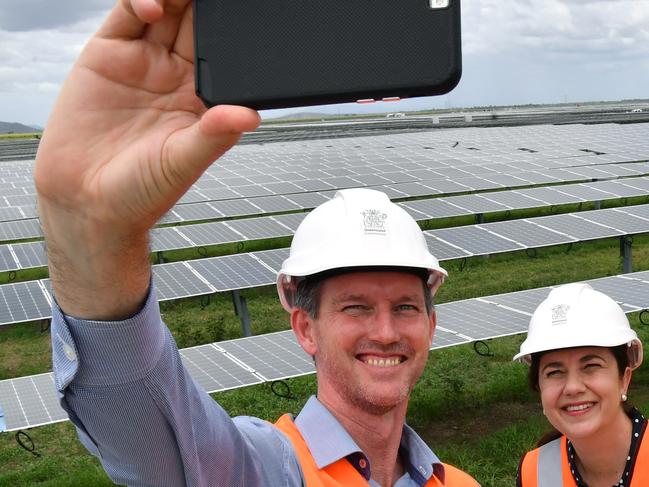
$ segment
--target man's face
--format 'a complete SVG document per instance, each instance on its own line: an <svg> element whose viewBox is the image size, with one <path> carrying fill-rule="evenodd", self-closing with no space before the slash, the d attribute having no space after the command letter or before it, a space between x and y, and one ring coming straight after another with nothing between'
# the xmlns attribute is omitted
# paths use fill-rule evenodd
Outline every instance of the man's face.
<svg viewBox="0 0 649 487"><path fill-rule="evenodd" d="M405 405L411 391L422 372L426 362L435 326L434 315L427 315L421 278L409 273L393 272L359 272L344 274L326 279L321 285L318 317L314 319L302 310L294 310L292 317L293 326L304 349L315 357L318 377L318 397L325 402L341 407L353 406L373 414L384 414L398 405ZM304 324L305 338L301 339L296 327Z"/></svg>

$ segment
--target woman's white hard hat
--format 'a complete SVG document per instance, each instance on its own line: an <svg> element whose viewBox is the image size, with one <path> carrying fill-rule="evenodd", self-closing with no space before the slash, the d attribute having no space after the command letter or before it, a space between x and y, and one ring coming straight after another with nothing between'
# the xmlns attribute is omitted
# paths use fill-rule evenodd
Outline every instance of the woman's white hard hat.
<svg viewBox="0 0 649 487"><path fill-rule="evenodd" d="M277 278L277 289L283 307L290 312L293 306L297 284L301 278L330 270L361 267L386 267L423 269L429 272L428 285L433 295L448 274L439 264L438 260L429 252L424 235L415 220L401 207L391 202L385 193L368 189L347 189L338 191L332 199L315 208L300 224L293 238L289 256L284 262Z"/></svg>
<svg viewBox="0 0 649 487"><path fill-rule="evenodd" d="M631 328L625 313L615 301L605 294L595 290L587 283L574 283L560 286L552 290L544 301L537 307L530 321L527 338L520 346L520 351L513 359L530 364L532 354L558 349L588 346L611 347L628 344L629 365L633 370L641 364L643 357L643 347L635 331Z"/></svg>

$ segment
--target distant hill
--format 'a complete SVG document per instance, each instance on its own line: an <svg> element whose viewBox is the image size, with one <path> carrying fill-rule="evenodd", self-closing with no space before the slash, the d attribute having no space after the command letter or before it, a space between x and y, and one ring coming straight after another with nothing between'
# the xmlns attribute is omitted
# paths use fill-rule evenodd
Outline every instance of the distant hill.
<svg viewBox="0 0 649 487"><path fill-rule="evenodd" d="M4 122L0 121L0 134L19 133L28 133L39 132L43 130L41 129L25 125L18 123Z"/></svg>

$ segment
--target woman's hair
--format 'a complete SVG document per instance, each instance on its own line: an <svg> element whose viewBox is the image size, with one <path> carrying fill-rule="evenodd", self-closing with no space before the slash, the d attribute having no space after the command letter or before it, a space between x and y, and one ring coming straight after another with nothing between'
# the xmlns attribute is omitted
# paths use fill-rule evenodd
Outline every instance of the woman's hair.
<svg viewBox="0 0 649 487"><path fill-rule="evenodd" d="M546 352L538 352L531 355L531 362L528 373L528 382L532 390L540 393L539 380L539 371L540 359ZM614 347L609 347L615 358L618 368L619 376L622 377L629 364L627 352L628 348L628 344L624 344ZM537 443L537 448L562 436L562 433L554 428L545 433ZM629 417L631 415L633 408L628 402L623 402L623 408L625 412Z"/></svg>

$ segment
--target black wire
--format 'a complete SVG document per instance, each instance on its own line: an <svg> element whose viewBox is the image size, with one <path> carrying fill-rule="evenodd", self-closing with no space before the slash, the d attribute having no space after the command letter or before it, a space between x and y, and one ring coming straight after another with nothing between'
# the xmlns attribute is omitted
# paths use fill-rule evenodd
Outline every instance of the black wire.
<svg viewBox="0 0 649 487"><path fill-rule="evenodd" d="M16 271L10 271L8 277L9 277L9 281L11 281L15 280L17 275Z"/></svg>
<svg viewBox="0 0 649 487"><path fill-rule="evenodd" d="M459 271L461 272L466 268L467 264L467 259L465 256L460 262L459 267Z"/></svg>
<svg viewBox="0 0 649 487"><path fill-rule="evenodd" d="M573 242L569 242L571 243L568 243L565 253L567 254L571 251L573 246Z"/></svg>
<svg viewBox="0 0 649 487"><path fill-rule="evenodd" d="M22 448L31 453L37 457L41 457L42 455L35 451L35 444L31 438L25 431L19 431L15 434L15 438L17 442Z"/></svg>
<svg viewBox="0 0 649 487"><path fill-rule="evenodd" d="M490 349L489 345L485 342L481 340L479 340L475 342L474 341L473 346L474 350L478 355L488 357L492 357L494 356L493 352L490 351ZM487 351L481 351L478 347L479 345Z"/></svg>
<svg viewBox="0 0 649 487"><path fill-rule="evenodd" d="M295 397L291 394L290 389L288 383L282 380L277 380L271 382L270 386L272 391L276 396L287 399L294 399ZM280 384L284 390L277 392L277 388Z"/></svg>
<svg viewBox="0 0 649 487"><path fill-rule="evenodd" d="M527 256L531 258L536 258L538 255L537 249L535 248L527 248L526 251Z"/></svg>
<svg viewBox="0 0 649 487"><path fill-rule="evenodd" d="M41 321L41 326L40 330L42 334L43 333L49 331L51 323L51 320L47 319Z"/></svg>
<svg viewBox="0 0 649 487"><path fill-rule="evenodd" d="M205 296L201 296L200 301L201 310L205 309L210 303L210 295L203 295Z"/></svg>
<svg viewBox="0 0 649 487"><path fill-rule="evenodd" d="M645 321L644 316L649 317L649 309L645 309L641 311L639 315L639 320L641 324L645 325L649 325L649 320Z"/></svg>
<svg viewBox="0 0 649 487"><path fill-rule="evenodd" d="M202 257L206 257L207 255L207 250L205 249L206 248L201 246L196 248L198 254Z"/></svg>
<svg viewBox="0 0 649 487"><path fill-rule="evenodd" d="M245 246L244 243L245 242L238 242L237 245L237 252L239 252L243 251Z"/></svg>

